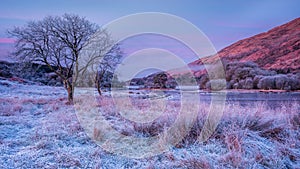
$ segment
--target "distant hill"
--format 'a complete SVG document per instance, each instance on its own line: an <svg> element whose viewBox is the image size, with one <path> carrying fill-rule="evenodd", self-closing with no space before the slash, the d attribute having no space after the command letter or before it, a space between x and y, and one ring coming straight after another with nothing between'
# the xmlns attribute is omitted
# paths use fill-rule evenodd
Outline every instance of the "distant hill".
<svg viewBox="0 0 300 169"><path fill-rule="evenodd" d="M286 73L293 72L300 72L300 18L297 18L283 25L274 28L268 31L239 41L225 48L218 52L218 56L223 59L230 61L235 61L242 62L251 61L255 63L260 67L264 69L271 70L281 70ZM189 65L193 66L202 64L201 60L196 60ZM206 60L210 60L212 61L216 59L215 57L207 57Z"/></svg>
<svg viewBox="0 0 300 169"><path fill-rule="evenodd" d="M203 63L209 64L215 62L219 57L223 63L226 76L227 85L227 89L263 89L296 90L300 90L300 17L282 25L274 28L268 31L239 41L225 48L218 52L218 57L214 56L206 57L195 61L189 64L190 69L192 70L197 81L200 89L210 89L210 81ZM172 86L174 86L174 81L170 77L175 77L183 82L188 82L191 76L187 74L187 70L179 67L178 69L170 70L165 73L169 74L166 83L171 82ZM147 86L156 75L155 74L142 79Z"/></svg>

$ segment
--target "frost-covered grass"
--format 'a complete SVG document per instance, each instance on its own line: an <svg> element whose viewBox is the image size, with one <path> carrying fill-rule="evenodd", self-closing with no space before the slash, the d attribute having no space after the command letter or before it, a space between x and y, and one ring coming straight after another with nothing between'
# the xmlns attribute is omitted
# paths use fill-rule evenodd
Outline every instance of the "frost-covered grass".
<svg viewBox="0 0 300 169"><path fill-rule="evenodd" d="M130 168L239 168L300 168L300 110L299 101L282 102L281 108L271 109L262 101L250 106L241 105L237 102L227 102L224 115L210 139L204 142L196 142L205 121L209 107L209 103L200 103L201 108L192 129L184 139L165 153L144 159L132 159L116 155L105 151L87 136L77 119L74 107L66 104L66 94L63 88L20 84L16 82L1 80L0 91L0 168ZM174 123L178 115L181 106L179 101L168 99L165 111L157 119L147 123L139 123L124 119L120 114L118 108L112 104L112 98L105 96L97 99L97 105L102 114L116 130L125 135L137 137L147 137L159 135ZM133 105L142 110L148 106L147 99L132 98ZM190 103L192 108L194 103Z"/></svg>

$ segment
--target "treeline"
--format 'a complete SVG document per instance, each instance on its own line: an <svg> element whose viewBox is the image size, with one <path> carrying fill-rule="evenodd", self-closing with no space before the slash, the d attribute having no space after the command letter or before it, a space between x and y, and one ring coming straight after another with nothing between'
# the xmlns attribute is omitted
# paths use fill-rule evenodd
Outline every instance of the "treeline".
<svg viewBox="0 0 300 169"><path fill-rule="evenodd" d="M155 89L175 89L178 84L174 78L165 72L161 72L153 74L152 74L146 77L140 78L135 78L131 80L130 79L129 85L132 86L143 86L140 88Z"/></svg>
<svg viewBox="0 0 300 169"><path fill-rule="evenodd" d="M256 89L273 90L271 89L280 90L284 90L289 91L300 90L300 72L296 73L290 73L289 71L277 70L265 70L259 67L256 63L252 62L230 62L223 60L224 72L225 70L226 88L229 89L248 89L246 90ZM210 78L205 71L199 75L194 77L189 73L172 76L165 72L156 73L148 76L148 77L133 79L129 85L141 85L145 88L176 88L179 84L184 85L193 85L193 79L195 79L200 89L211 89L211 83ZM223 85L222 80L215 79L213 76L215 87L216 85L218 89L218 81L221 84L220 89L224 88ZM213 72L215 73L219 71Z"/></svg>
<svg viewBox="0 0 300 169"><path fill-rule="evenodd" d="M292 90L300 90L300 73L294 73L282 74L282 70L266 70L262 69L256 64L252 62L223 62L226 78L227 85L226 88L229 89L262 89L269 90L274 89L291 91ZM197 78L200 89L209 89L209 78L207 74L204 74Z"/></svg>
<svg viewBox="0 0 300 169"><path fill-rule="evenodd" d="M51 70L48 66L34 63L11 63L3 61L0 61L0 77L5 78L19 80L23 81L26 80L37 83L38 84L42 84L52 86L63 86L62 80Z"/></svg>
<svg viewBox="0 0 300 169"><path fill-rule="evenodd" d="M4 78L9 79L33 83L51 86L63 86L63 82L61 78L47 66L45 65L33 63L11 63L3 61L0 61L0 77ZM94 74L88 75L86 76L84 81L79 81L81 82L77 85L83 87L95 87L96 85L97 82L101 89L106 89L106 90L111 88L111 84L114 83L115 86L120 86L122 82L118 82L116 79L113 83L112 81L113 79L113 73L106 70L99 80L95 82L95 78ZM114 78L117 78L116 75ZM100 72L97 73L100 74Z"/></svg>

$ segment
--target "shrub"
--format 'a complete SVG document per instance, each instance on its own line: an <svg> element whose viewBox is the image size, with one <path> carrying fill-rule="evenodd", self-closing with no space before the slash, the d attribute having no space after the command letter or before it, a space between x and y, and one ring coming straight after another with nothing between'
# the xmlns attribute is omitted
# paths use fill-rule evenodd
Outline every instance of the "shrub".
<svg viewBox="0 0 300 169"><path fill-rule="evenodd" d="M180 168L181 167L185 167L189 169L207 169L211 168L211 167L208 161L204 159L191 158L186 160L181 160Z"/></svg>
<svg viewBox="0 0 300 169"><path fill-rule="evenodd" d="M296 90L300 89L300 83L296 75L289 74L287 75L279 74L281 75L271 76L259 77L255 78L254 83L255 83L258 81L257 87L260 89L271 89Z"/></svg>
<svg viewBox="0 0 300 169"><path fill-rule="evenodd" d="M226 63L226 74L227 88L230 89L253 89L258 88L258 83L263 76L271 76L276 74L276 72L274 71L264 70L259 67L256 63L249 61L251 62L236 62ZM270 87L267 84L267 88Z"/></svg>
<svg viewBox="0 0 300 169"><path fill-rule="evenodd" d="M257 75L256 75L253 80L253 87L254 89L258 89L258 85L259 81L265 76Z"/></svg>
<svg viewBox="0 0 300 169"><path fill-rule="evenodd" d="M248 77L247 79L246 77L245 83L243 87L245 89L253 89L254 87L252 78Z"/></svg>
<svg viewBox="0 0 300 169"><path fill-rule="evenodd" d="M263 77L260 81L259 79L259 82L257 86L259 89L263 89L267 90L271 89L275 89L275 81L274 77L270 76L265 76L267 77Z"/></svg>
<svg viewBox="0 0 300 169"><path fill-rule="evenodd" d="M284 89L285 85L286 81L287 83L288 77L285 75L279 75L275 76L275 81L276 89Z"/></svg>
<svg viewBox="0 0 300 169"><path fill-rule="evenodd" d="M209 80L209 79L207 74L203 74L205 75L199 76L201 77L197 79L200 79L198 81L200 89L206 89L206 84Z"/></svg>
<svg viewBox="0 0 300 169"><path fill-rule="evenodd" d="M213 79L206 83L206 89L215 90L221 90L226 89L226 81L222 79Z"/></svg>
<svg viewBox="0 0 300 169"><path fill-rule="evenodd" d="M300 81L296 78L293 76L289 78L286 84L287 84L286 87L289 88L284 90L290 90L288 89L292 90L296 90L300 89Z"/></svg>

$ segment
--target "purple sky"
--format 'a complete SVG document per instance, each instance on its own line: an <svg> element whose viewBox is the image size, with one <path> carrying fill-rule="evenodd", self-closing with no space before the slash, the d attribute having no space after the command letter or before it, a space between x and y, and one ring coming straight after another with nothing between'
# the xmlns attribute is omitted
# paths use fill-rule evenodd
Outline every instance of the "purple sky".
<svg viewBox="0 0 300 169"><path fill-rule="evenodd" d="M182 1L174 0L147 0L139 1L135 0L131 1L89 0L52 0L46 1L24 0L3 0L0 6L0 55L6 54L8 44L13 42L7 38L6 30L14 26L20 26L30 20L36 20L41 19L48 15L60 15L64 13L74 13L85 17L91 21L100 25L104 25L113 20L123 16L140 12L160 12L173 14L183 18L189 21L195 25L207 35L217 50L219 50L239 40L268 30L269 29L287 22L300 16L300 1L296 0L263 0L249 1L237 0L219 1L215 0L207 1L192 1L186 0Z"/></svg>

